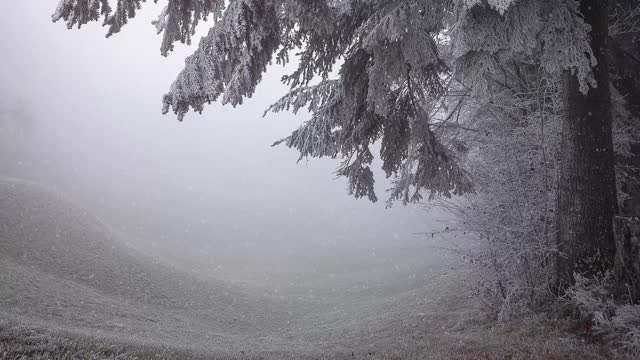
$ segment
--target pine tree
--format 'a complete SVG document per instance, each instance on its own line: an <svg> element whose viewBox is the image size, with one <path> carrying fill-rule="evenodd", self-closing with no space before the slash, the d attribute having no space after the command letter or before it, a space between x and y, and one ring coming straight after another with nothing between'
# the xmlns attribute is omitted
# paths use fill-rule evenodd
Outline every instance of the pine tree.
<svg viewBox="0 0 640 360"><path fill-rule="evenodd" d="M221 0L171 0L155 23L163 37L161 53L167 56L176 41L189 43L199 20L210 18L215 21L163 99L163 112L173 111L181 121L189 110L201 112L206 104L215 101L236 106L252 95L269 62L287 63L291 54L298 50L299 65L293 73L282 78L292 89L271 107L270 111L307 109L311 116L298 130L278 142L298 150L301 156L343 158L337 173L347 178L351 195L377 200L371 166L374 157L370 145L379 141L384 173L393 179L391 199L405 202L418 201L424 197L460 195L472 191L471 181L451 149L445 145L434 129L436 115L443 111L442 100L451 83L455 82L476 99L490 99L492 84L506 81L519 69L512 64L527 64L552 77L567 74L566 132L572 132L565 139L560 200L560 242L569 256L563 267L562 274L585 269L582 265L598 253L605 268L611 261L610 228L615 202L611 134L610 100L606 75L606 23L597 11L606 10L606 1L586 0L408 0L232 0L225 2ZM53 17L54 21L64 19L70 28L103 18L109 36L119 31L143 4L145 0L119 0L113 9L106 0L62 0ZM339 76L331 79L332 69L340 63ZM580 200L581 207L573 206L568 195ZM589 107L584 114L579 113L581 103ZM578 161L587 161L584 166L574 166Z"/></svg>

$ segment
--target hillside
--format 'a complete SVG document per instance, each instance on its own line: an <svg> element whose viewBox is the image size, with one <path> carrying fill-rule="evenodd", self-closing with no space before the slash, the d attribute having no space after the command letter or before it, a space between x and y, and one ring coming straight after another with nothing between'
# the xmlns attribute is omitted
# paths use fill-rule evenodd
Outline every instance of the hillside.
<svg viewBox="0 0 640 360"><path fill-rule="evenodd" d="M284 303L277 303L270 299L250 297L230 284L211 280L204 281L160 263L128 246L97 219L57 194L35 184L5 178L0 181L0 300L4 315L36 320L64 328L96 331L111 335L132 334L141 341L152 340L174 341L177 333L189 344L207 343L209 347L213 337L218 346L227 347L238 343L237 337L251 333L255 339L269 336L274 327L283 326L289 313Z"/></svg>

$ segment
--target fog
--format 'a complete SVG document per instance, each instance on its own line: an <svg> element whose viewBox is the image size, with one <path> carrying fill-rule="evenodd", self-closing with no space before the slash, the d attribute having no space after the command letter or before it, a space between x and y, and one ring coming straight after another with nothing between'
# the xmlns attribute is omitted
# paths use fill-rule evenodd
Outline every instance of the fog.
<svg viewBox="0 0 640 360"><path fill-rule="evenodd" d="M159 5L148 3L121 33L105 40L105 29L94 23L74 31L50 20L56 2L25 0L0 3L0 29L5 36L0 45L2 56L0 94L5 136L19 140L12 158L6 159L3 172L47 185L87 209L121 233L131 244L196 269L202 269L228 280L258 280L275 276L299 276L301 271L337 271L330 267L338 263L356 267L361 262L385 263L395 269L408 266L404 254L425 264L435 257L430 238L419 234L443 228L442 217L418 205L385 207L387 179L377 170L378 204L348 196L345 180L334 177L339 159L299 159L296 150L269 146L275 141L286 136L306 119L306 114L277 113L261 117L264 110L288 90L278 79L293 68L272 65L252 98L236 108L211 103L201 115L189 113L182 124L172 115L161 115L161 99L194 46L179 44L167 59L159 54L160 39L150 22L159 11ZM211 24L201 24L196 41ZM334 264L323 270L323 264Z"/></svg>

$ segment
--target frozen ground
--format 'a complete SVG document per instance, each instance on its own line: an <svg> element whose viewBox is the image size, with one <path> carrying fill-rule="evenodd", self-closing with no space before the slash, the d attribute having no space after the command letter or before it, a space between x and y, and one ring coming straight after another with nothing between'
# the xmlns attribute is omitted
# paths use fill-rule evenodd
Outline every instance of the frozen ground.
<svg viewBox="0 0 640 360"><path fill-rule="evenodd" d="M540 333L526 335L528 344L512 337L513 330L501 335L477 324L470 327L471 312L453 289L459 286L454 258L441 258L437 264L423 256L421 247L411 247L389 250L380 256L357 258L357 254L319 254L315 257L293 259L287 270L247 272L242 281L207 273L202 265L166 253L146 254L130 245L124 234L116 234L106 225L57 194L37 185L15 180L0 179L0 356L10 354L11 347L39 341L55 343L56 336L92 339L90 347L105 341L151 348L170 347L186 357L200 354L205 358L226 357L309 358L479 358L510 357L513 352L544 358L552 351L575 354L574 339ZM598 359L598 352L580 348L587 355ZM295 282L287 271L298 272ZM528 324L528 331L535 332L536 326ZM24 328L40 329L35 333Z"/></svg>

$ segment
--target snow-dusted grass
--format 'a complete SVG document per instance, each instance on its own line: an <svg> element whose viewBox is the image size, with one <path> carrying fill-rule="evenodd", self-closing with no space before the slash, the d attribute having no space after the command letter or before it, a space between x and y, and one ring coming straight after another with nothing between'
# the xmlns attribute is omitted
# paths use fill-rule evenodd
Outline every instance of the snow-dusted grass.
<svg viewBox="0 0 640 360"><path fill-rule="evenodd" d="M294 355L286 352L258 353L247 351L239 351L235 353L221 351L213 352L199 352L193 349L177 348L155 343L140 343L133 341L126 342L105 338L100 338L34 327L20 321L0 320L0 358L20 360L27 359L48 360L52 359L75 360L143 360L160 359L167 360L190 359L194 360L217 359L221 360L236 359L240 360L271 359L287 359L300 358L311 359L311 355L299 354Z"/></svg>
<svg viewBox="0 0 640 360"><path fill-rule="evenodd" d="M553 320L540 316L499 324L492 321L471 321L447 332L445 336L424 336L423 351L417 350L414 355L405 357L408 359L419 359L423 358L436 359L559 359L610 359L615 358L613 353L604 346L591 343L575 335L572 322L561 320Z"/></svg>
<svg viewBox="0 0 640 360"><path fill-rule="evenodd" d="M195 358L199 354L187 353L165 349L159 346L147 346L119 343L110 340L94 338L87 336L76 336L54 332L46 329L33 328L16 321L0 320L0 358L7 359L40 359L44 360L51 359L98 359L102 360L109 359L125 360L144 359L162 359Z"/></svg>
<svg viewBox="0 0 640 360"><path fill-rule="evenodd" d="M55 335L49 332L41 330L30 329L5 320L0 321L0 357L4 359L50 359L54 358L61 359L120 359L124 360L135 359L135 357L128 354L123 350L122 346L115 345L104 341L72 339Z"/></svg>
<svg viewBox="0 0 640 360"><path fill-rule="evenodd" d="M234 359L243 360L264 359L368 359L391 360L446 359L471 360L484 359L634 359L614 352L601 345L591 344L572 334L572 322L535 318L500 325L471 318L453 325L445 322L435 327L416 332L404 346L387 347L384 343L365 349L322 351L262 351L254 349L227 352L222 350L214 351L199 351L194 349L173 347L157 343L144 343L92 337L34 327L23 322L0 320L0 358L15 359L114 359L127 360L140 359Z"/></svg>

